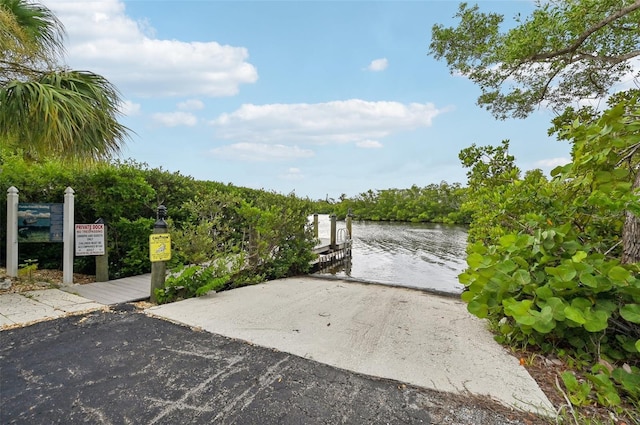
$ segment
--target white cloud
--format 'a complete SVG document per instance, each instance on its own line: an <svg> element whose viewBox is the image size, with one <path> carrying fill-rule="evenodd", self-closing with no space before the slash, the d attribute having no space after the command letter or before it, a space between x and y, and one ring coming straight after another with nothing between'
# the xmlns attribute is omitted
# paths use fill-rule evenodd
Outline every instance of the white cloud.
<svg viewBox="0 0 640 425"><path fill-rule="evenodd" d="M383 144L378 141L372 140L364 140L356 142L356 146L362 148L382 148Z"/></svg>
<svg viewBox="0 0 640 425"><path fill-rule="evenodd" d="M195 99L191 99L184 101L177 104L178 109L181 110L199 110L203 109L205 105L202 101Z"/></svg>
<svg viewBox="0 0 640 425"><path fill-rule="evenodd" d="M171 112L167 113L155 113L152 117L154 121L162 125L167 127L186 126L193 126L197 124L197 117L190 113L184 112Z"/></svg>
<svg viewBox="0 0 640 425"><path fill-rule="evenodd" d="M263 105L245 104L234 112L222 114L210 123L216 128L217 137L230 140L241 140L254 143L279 143L314 144L353 143L379 139L396 132L430 126L434 117L443 112L430 103L423 104L415 103L405 104L389 101L366 101L358 99L312 104L269 104Z"/></svg>
<svg viewBox="0 0 640 425"><path fill-rule="evenodd" d="M558 157L560 158L552 158L540 160L534 163L535 168L536 167L547 168L554 168L558 166L562 166L567 164L571 162L571 159L562 157Z"/></svg>
<svg viewBox="0 0 640 425"><path fill-rule="evenodd" d="M367 70L375 72L377 72L385 70L388 66L388 60L385 58L379 58L381 59L376 59L374 60L368 65Z"/></svg>
<svg viewBox="0 0 640 425"><path fill-rule="evenodd" d="M285 172L287 173L282 174L278 177L282 178L280 179L297 181L304 179L304 176L299 168L290 168Z"/></svg>
<svg viewBox="0 0 640 425"><path fill-rule="evenodd" d="M251 143L243 142L212 149L210 152L215 156L225 159L260 162L279 160L290 160L311 157L315 155L312 150L299 148L298 146L288 146L280 144L271 145L267 144Z"/></svg>
<svg viewBox="0 0 640 425"><path fill-rule="evenodd" d="M74 68L91 70L104 76L128 94L151 97L200 95L216 97L236 95L241 84L254 83L258 77L255 67L247 62L248 52L246 48L222 45L214 41L204 42L194 42L158 39L147 21L136 22L127 16L124 3L118 0L82 1L45 0L44 2L64 24L68 35L66 44L68 63Z"/></svg>
<svg viewBox="0 0 640 425"><path fill-rule="evenodd" d="M139 115L139 114L141 110L141 105L128 100L124 100L120 106L120 111L123 115L128 116L134 116Z"/></svg>

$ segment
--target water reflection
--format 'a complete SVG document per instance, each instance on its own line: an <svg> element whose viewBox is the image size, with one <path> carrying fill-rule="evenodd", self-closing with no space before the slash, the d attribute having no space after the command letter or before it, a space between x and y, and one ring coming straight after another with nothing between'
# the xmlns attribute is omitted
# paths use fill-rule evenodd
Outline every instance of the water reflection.
<svg viewBox="0 0 640 425"><path fill-rule="evenodd" d="M353 221L353 254L351 263L341 267L321 271L321 274L330 274L340 277L350 277L363 280L412 287L424 288L455 293L462 293L463 286L458 283L457 275L461 273L466 265L465 261L466 231L464 227L429 223L359 222ZM320 216L319 229L319 236L328 238L330 226L328 216ZM338 224L338 228L345 226L343 222Z"/></svg>

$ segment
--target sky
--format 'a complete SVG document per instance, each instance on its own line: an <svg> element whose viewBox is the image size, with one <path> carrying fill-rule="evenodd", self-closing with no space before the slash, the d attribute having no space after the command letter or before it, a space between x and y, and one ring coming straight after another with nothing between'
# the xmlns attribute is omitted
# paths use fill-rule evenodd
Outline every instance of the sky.
<svg viewBox="0 0 640 425"><path fill-rule="evenodd" d="M546 136L553 114L542 107L526 120L498 121L475 104L480 90L464 76L450 74L444 62L439 62L427 54L433 24L453 25L458 1L227 1L95 0L74 1L42 0L62 22L67 32L65 61L71 69L93 71L104 76L118 88L123 100L121 122L133 131L120 156L193 177L317 199L358 196L362 192L449 182L466 184L466 171L461 165L457 153L471 145L496 145L509 138L510 150L522 170L539 168L546 172L569 161L570 145ZM528 14L533 8L533 1L481 1L481 10L504 13L509 23L517 13Z"/></svg>

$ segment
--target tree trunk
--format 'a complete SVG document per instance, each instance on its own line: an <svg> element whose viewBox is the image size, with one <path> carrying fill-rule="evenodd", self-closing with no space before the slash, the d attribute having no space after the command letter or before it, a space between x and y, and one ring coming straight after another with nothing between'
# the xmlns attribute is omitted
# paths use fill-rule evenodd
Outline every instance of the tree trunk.
<svg viewBox="0 0 640 425"><path fill-rule="evenodd" d="M622 263L627 264L640 262L640 219L631 212L627 210L622 235L623 244ZM638 171L631 191L636 192L640 187L640 171Z"/></svg>

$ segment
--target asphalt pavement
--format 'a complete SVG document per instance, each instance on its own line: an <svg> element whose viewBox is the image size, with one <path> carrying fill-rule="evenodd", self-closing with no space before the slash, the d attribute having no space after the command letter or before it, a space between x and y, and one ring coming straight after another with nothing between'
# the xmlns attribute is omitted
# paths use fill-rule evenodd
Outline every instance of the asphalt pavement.
<svg viewBox="0 0 640 425"><path fill-rule="evenodd" d="M401 288L304 278L280 280L144 310L129 304L109 307L55 290L0 296L0 424L100 423L121 424L133 423L322 424L532 424L545 420L512 408L551 413L552 406L524 368L492 339L483 322L469 315L461 301Z"/></svg>

